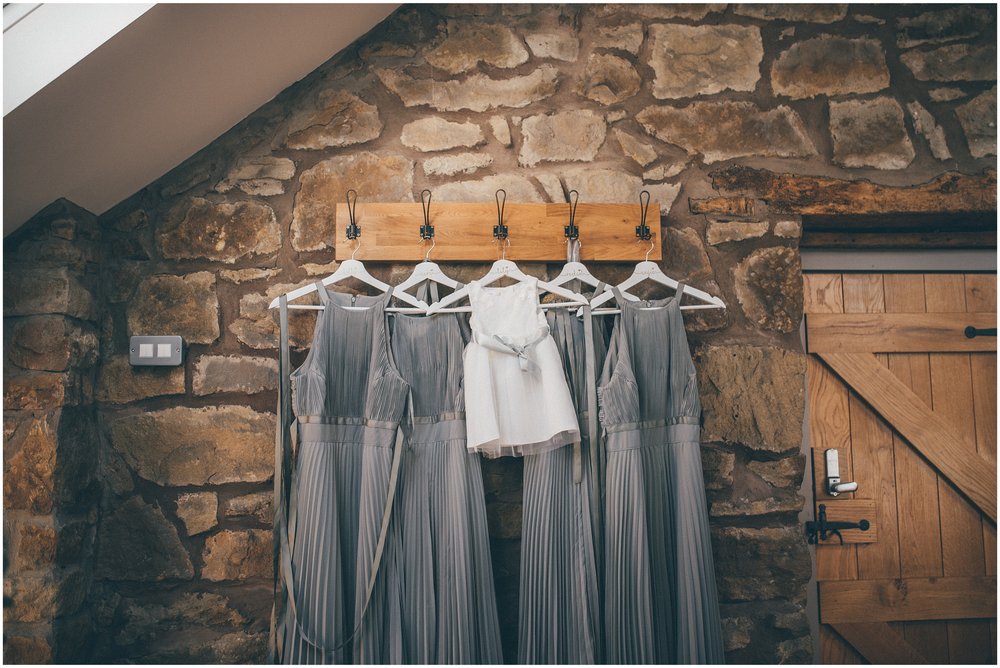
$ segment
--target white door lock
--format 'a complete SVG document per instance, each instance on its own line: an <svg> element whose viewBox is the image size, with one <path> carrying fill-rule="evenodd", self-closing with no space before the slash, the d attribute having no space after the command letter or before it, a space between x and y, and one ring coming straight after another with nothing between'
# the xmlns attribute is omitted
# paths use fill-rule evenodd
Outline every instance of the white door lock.
<svg viewBox="0 0 1000 668"><path fill-rule="evenodd" d="M858 482L841 482L839 467L839 457L837 449L825 449L826 473L827 491L829 495L835 497L843 493L855 492L858 488Z"/></svg>

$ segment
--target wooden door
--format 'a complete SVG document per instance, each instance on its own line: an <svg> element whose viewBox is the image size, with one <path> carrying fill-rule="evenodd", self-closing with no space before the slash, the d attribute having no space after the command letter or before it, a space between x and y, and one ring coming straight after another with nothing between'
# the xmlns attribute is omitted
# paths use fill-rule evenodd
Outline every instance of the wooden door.
<svg viewBox="0 0 1000 668"><path fill-rule="evenodd" d="M805 275L805 301L808 360L808 403L816 505L825 504L829 520L871 521L870 531L844 531L844 546L834 536L815 547L820 617L820 661L826 663L996 663L996 336L965 337L965 327L996 328L996 276L992 274L825 274ZM838 448L842 480L859 482L858 492L830 496L826 491L824 450Z"/></svg>

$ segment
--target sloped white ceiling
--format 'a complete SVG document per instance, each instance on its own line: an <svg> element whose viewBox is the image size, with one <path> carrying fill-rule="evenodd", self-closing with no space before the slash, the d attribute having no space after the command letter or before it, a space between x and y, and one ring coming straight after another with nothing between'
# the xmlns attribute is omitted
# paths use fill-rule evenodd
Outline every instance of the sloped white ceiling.
<svg viewBox="0 0 1000 668"><path fill-rule="evenodd" d="M184 161L280 92L357 39L396 9L397 4L157 4L4 117L4 236L58 197L64 197L96 214L103 212Z"/></svg>

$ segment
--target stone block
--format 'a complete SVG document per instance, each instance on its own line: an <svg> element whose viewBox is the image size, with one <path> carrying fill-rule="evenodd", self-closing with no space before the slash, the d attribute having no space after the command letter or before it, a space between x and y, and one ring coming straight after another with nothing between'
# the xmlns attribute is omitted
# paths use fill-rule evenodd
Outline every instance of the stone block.
<svg viewBox="0 0 1000 668"><path fill-rule="evenodd" d="M469 174L493 164L493 156L487 153L460 153L455 155L437 156L424 160L422 164L425 174L429 176L452 176L458 174Z"/></svg>
<svg viewBox="0 0 1000 668"><path fill-rule="evenodd" d="M266 155L258 155L256 156L244 156L237 160L224 179L215 187L216 191L224 193L230 191L234 187L238 186L246 192L245 184L266 181L280 182L290 180L295 174L295 164L291 159Z"/></svg>
<svg viewBox="0 0 1000 668"><path fill-rule="evenodd" d="M72 372L60 373L33 371L27 371L16 375L4 374L4 410L45 410L78 403L79 398L78 393Z"/></svg>
<svg viewBox="0 0 1000 668"><path fill-rule="evenodd" d="M183 366L175 367L132 367L127 355L120 355L107 360L100 369L98 377L97 400L104 403L123 404L156 396L185 394L185 371Z"/></svg>
<svg viewBox="0 0 1000 668"><path fill-rule="evenodd" d="M16 316L46 314L61 314L85 320L92 320L94 316L94 298L90 290L81 283L79 276L65 267L56 268L32 266L23 266L5 262L3 308L4 316Z"/></svg>
<svg viewBox="0 0 1000 668"><path fill-rule="evenodd" d="M505 117L496 115L490 117L489 121L491 129L495 138L502 146L509 147L512 145L512 140L509 125Z"/></svg>
<svg viewBox="0 0 1000 668"><path fill-rule="evenodd" d="M811 663L813 658L813 647L812 636L808 634L797 638L782 641L778 643L775 653L775 661L779 664Z"/></svg>
<svg viewBox="0 0 1000 668"><path fill-rule="evenodd" d="M395 154L380 154L369 152L358 152L321 161L300 175L300 187L295 198L291 228L292 247L298 251L321 250L335 245L334 232L337 203L345 202L347 189L356 189L360 201L391 201L404 202L413 201L413 162Z"/></svg>
<svg viewBox="0 0 1000 668"><path fill-rule="evenodd" d="M520 108L549 97L556 92L559 77L557 69L550 65L544 65L527 74L503 79L494 79L482 74L471 75L463 81L453 80L440 82L432 79L416 79L406 73L392 69L376 69L375 73L386 88L400 98L406 107L428 105L439 111L455 111L466 110L481 112L501 107Z"/></svg>
<svg viewBox="0 0 1000 668"><path fill-rule="evenodd" d="M749 4L739 3L734 5L733 10L735 14L763 20L776 20L792 22L808 22L828 24L842 20L847 16L848 4Z"/></svg>
<svg viewBox="0 0 1000 668"><path fill-rule="evenodd" d="M736 295L747 318L761 329L788 333L797 331L802 318L803 300L800 256L796 250L784 247L775 247L756 250L735 267L733 271Z"/></svg>
<svg viewBox="0 0 1000 668"><path fill-rule="evenodd" d="M245 257L271 254L281 249L281 232L273 210L267 205L252 201L215 203L205 199L196 197L176 208L169 216L172 220L157 235L162 256L169 259L201 259L231 264Z"/></svg>
<svg viewBox="0 0 1000 668"><path fill-rule="evenodd" d="M605 17L620 13L628 13L651 19L682 19L699 20L704 18L710 13L725 11L726 3L712 3L708 4L694 3L672 4L636 3L608 3L589 5L587 9L599 17Z"/></svg>
<svg viewBox="0 0 1000 668"><path fill-rule="evenodd" d="M995 85L990 91L986 91L967 103L956 108L955 112L964 133L971 154L975 159L997 154L996 144L997 94L997 89Z"/></svg>
<svg viewBox="0 0 1000 668"><path fill-rule="evenodd" d="M274 298L299 286L299 284L270 284L263 293L252 293L244 295L239 302L239 318L229 324L229 328L243 344L255 349L273 349L278 346L279 326L276 312L269 310L268 305ZM291 310L289 314L289 330L290 346L294 349L300 350L311 345L312 335L316 320L316 311L304 310ZM326 266L306 265L306 270L309 275L324 275L332 273L335 263L328 272ZM313 294L313 303L317 301Z"/></svg>
<svg viewBox="0 0 1000 668"><path fill-rule="evenodd" d="M3 474L4 496L4 508L8 510L26 510L38 515L51 513L54 505L56 456L58 447L57 434L57 421L47 416L31 419L30 423L18 430L18 439L4 439L4 467Z"/></svg>
<svg viewBox="0 0 1000 668"><path fill-rule="evenodd" d="M663 266L676 280L688 282L703 282L714 279L714 273L703 243L698 232L690 228L664 227L662 231L664 242Z"/></svg>
<svg viewBox="0 0 1000 668"><path fill-rule="evenodd" d="M513 68L528 61L528 53L518 36L509 28L500 24L487 24L472 22L455 22L449 25L449 34L436 46L424 54L426 61L435 67L451 74L456 74L474 69L480 63L499 68Z"/></svg>
<svg viewBox="0 0 1000 668"><path fill-rule="evenodd" d="M900 17L896 19L897 33L897 44L899 48L909 48L925 44L936 44L959 40L975 38L984 30L996 25L996 12L981 6L961 5L952 7L939 8L911 17Z"/></svg>
<svg viewBox="0 0 1000 668"><path fill-rule="evenodd" d="M931 113L918 102L912 101L907 105L916 131L923 135L929 146L934 157L939 160L947 160L951 158L951 154L947 144L946 138L943 128L936 121Z"/></svg>
<svg viewBox="0 0 1000 668"><path fill-rule="evenodd" d="M392 42L377 42L379 43L369 44L363 47L360 52L361 57L366 60L371 60L385 58L411 58L416 55L416 49L408 45Z"/></svg>
<svg viewBox="0 0 1000 668"><path fill-rule="evenodd" d="M713 528L712 534L720 601L756 601L774 599L794 599L804 595L804 589L811 575L811 562L804 533L799 526L754 528L730 527Z"/></svg>
<svg viewBox="0 0 1000 668"><path fill-rule="evenodd" d="M167 632L189 630L192 626L234 628L241 628L247 621L239 611L232 607L228 598L219 594L208 592L192 592L174 596L158 596L155 603L143 603L133 600L128 601L123 608L124 625L115 637L115 642L120 645L129 645L148 642Z"/></svg>
<svg viewBox="0 0 1000 668"><path fill-rule="evenodd" d="M277 389L278 379L278 364L276 359L262 357L224 356L220 355L201 355L193 366L193 393L202 396L222 392L235 392L243 394L254 394L264 391Z"/></svg>
<svg viewBox="0 0 1000 668"><path fill-rule="evenodd" d="M264 524L269 524L274 520L273 497L273 492L257 492L234 497L225 502L223 506L223 515L228 518L251 517Z"/></svg>
<svg viewBox="0 0 1000 668"><path fill-rule="evenodd" d="M525 39L533 55L538 58L548 58L568 62L575 62L579 54L579 39L569 30L555 30L551 31L539 32L527 34Z"/></svg>
<svg viewBox="0 0 1000 668"><path fill-rule="evenodd" d="M641 77L629 61L616 55L604 53L597 53L590 56L576 91L581 95L604 105L616 104L638 93L642 82Z"/></svg>
<svg viewBox="0 0 1000 668"><path fill-rule="evenodd" d="M215 276L207 271L182 275L155 275L146 279L139 285L127 311L128 330L130 335L149 335L174 334L182 336L186 344L197 343L212 343L219 338L219 307L215 284Z"/></svg>
<svg viewBox="0 0 1000 668"><path fill-rule="evenodd" d="M134 496L104 518L98 529L98 548L94 572L96 578L119 581L157 582L169 579L191 580L194 575L194 569L188 553L181 544L177 530L165 517L159 507L147 504L139 496Z"/></svg>
<svg viewBox="0 0 1000 668"><path fill-rule="evenodd" d="M159 643L153 651L140 654L143 663L160 664L257 664L266 663L268 651L268 632L257 633L241 630L221 635L201 633L196 640L192 640L189 633L178 632L172 642Z"/></svg>
<svg viewBox="0 0 1000 668"><path fill-rule="evenodd" d="M774 223L774 234L779 237L784 238L791 238L796 239L801 237L801 222L796 220L779 220Z"/></svg>
<svg viewBox="0 0 1000 668"><path fill-rule="evenodd" d="M230 270L223 270L218 273L219 277L227 281L238 284L260 280L265 280L273 278L281 273L283 269L277 268L266 269L258 268L246 268L248 269Z"/></svg>
<svg viewBox="0 0 1000 668"><path fill-rule="evenodd" d="M410 122L403 126L400 138L401 143L406 146L424 152L441 151L459 147L473 147L483 144L486 140L482 130L478 124L468 122L460 123L451 121L438 117L425 117Z"/></svg>
<svg viewBox="0 0 1000 668"><path fill-rule="evenodd" d="M651 89L654 97L661 99L673 99L715 94L726 90L753 91L760 76L760 64L763 57L763 47L759 28L755 26L725 25L692 26L673 24L654 24L649 27L650 45L649 65L655 71Z"/></svg>
<svg viewBox="0 0 1000 668"><path fill-rule="evenodd" d="M761 478L773 487L784 489L798 489L802 483L806 463L804 455L798 454L771 461L751 461L746 465L749 471Z"/></svg>
<svg viewBox="0 0 1000 668"><path fill-rule="evenodd" d="M6 574L4 580L4 610L3 619L4 623L26 623L43 622L71 614L80 609L86 596L89 579L81 569L60 569L42 574Z"/></svg>
<svg viewBox="0 0 1000 668"><path fill-rule="evenodd" d="M711 246L729 242L742 241L749 239L763 237L768 231L770 225L766 222L714 221L709 223L706 233L706 239Z"/></svg>
<svg viewBox="0 0 1000 668"><path fill-rule="evenodd" d="M735 465L735 454L712 445L702 444L701 449L702 467L705 480L705 488L710 491L727 489L733 486L733 473Z"/></svg>
<svg viewBox="0 0 1000 668"><path fill-rule="evenodd" d="M273 439L276 418L270 413L260 413L242 406L214 406L201 408L178 407L111 418L107 421L110 443L140 476L159 485L174 486L217 484L236 482L263 482L273 475Z"/></svg>
<svg viewBox="0 0 1000 668"><path fill-rule="evenodd" d="M928 94L931 100L937 102L942 102L955 100L966 96L966 93L960 89L952 87L943 87L939 88L935 88L928 91Z"/></svg>
<svg viewBox="0 0 1000 668"><path fill-rule="evenodd" d="M286 148L304 150L319 150L329 148L339 148L368 142L380 137L383 127L377 107L364 101L356 95L341 89L330 89L319 92L317 110L296 115L290 122L284 144Z"/></svg>
<svg viewBox="0 0 1000 668"><path fill-rule="evenodd" d="M578 169L562 173L567 190L578 190L580 201L588 203L608 203L623 202L630 203L635 202L642 187L642 179L622 171L607 169Z"/></svg>
<svg viewBox="0 0 1000 668"><path fill-rule="evenodd" d="M271 578L273 573L272 531L260 529L249 529L236 531L226 530L210 536L206 541L203 557L202 579L211 581L244 580L255 578Z"/></svg>
<svg viewBox="0 0 1000 668"><path fill-rule="evenodd" d="M683 148L690 155L701 154L706 164L743 156L806 157L816 155L817 151L809 137L799 116L787 106L781 106L765 111L752 102L720 101L716 102L694 102L685 107L648 106L635 116L647 132L661 140Z"/></svg>
<svg viewBox="0 0 1000 668"><path fill-rule="evenodd" d="M658 165L643 172L643 181L661 181L665 179L671 178L682 172L688 164L680 162L669 165Z"/></svg>
<svg viewBox="0 0 1000 668"><path fill-rule="evenodd" d="M997 59L996 45L956 44L941 47L927 51L914 49L901 54L900 58L918 80L950 82L955 81L995 81L997 77L996 63Z"/></svg>
<svg viewBox="0 0 1000 668"><path fill-rule="evenodd" d="M641 23L636 22L617 26L599 25L595 28L592 44L595 48L605 48L622 50L634 55L638 54L644 40L644 30Z"/></svg>
<svg viewBox="0 0 1000 668"><path fill-rule="evenodd" d="M14 542L15 548L12 561L13 569L19 571L32 571L52 567L55 563L59 536L55 527L50 521L30 521L20 522L14 525Z"/></svg>
<svg viewBox="0 0 1000 668"><path fill-rule="evenodd" d="M814 97L818 95L833 96L854 93L869 93L879 91L889 87L890 77L881 43L877 39L868 38L850 39L833 35L824 35L819 37L798 42L780 54L773 64L771 70L771 80L774 93L797 99Z"/></svg>
<svg viewBox="0 0 1000 668"><path fill-rule="evenodd" d="M4 664L11 665L26 664L30 665L49 664L53 663L53 653L50 638L46 636L25 636L12 634L4 634L3 647Z"/></svg>
<svg viewBox="0 0 1000 668"><path fill-rule="evenodd" d="M703 346L695 354L703 416L702 440L742 444L752 449L778 453L797 452L801 445L804 408L805 359L803 354L778 348L741 345Z"/></svg>
<svg viewBox="0 0 1000 668"><path fill-rule="evenodd" d="M521 125L523 142L519 156L519 162L522 166L531 167L545 161L592 161L606 138L606 124L602 116L588 110L578 110L532 116L524 119Z"/></svg>
<svg viewBox="0 0 1000 668"><path fill-rule="evenodd" d="M441 202L453 201L458 202L495 202L496 190L503 188L507 194L507 202L540 202L544 201L533 183L526 177L518 174L510 173L490 176L477 180L455 181L434 187L434 200Z"/></svg>
<svg viewBox="0 0 1000 668"><path fill-rule="evenodd" d="M188 535L193 536L209 530L217 525L218 497L214 492L193 492L179 495L176 500L176 513L184 524Z"/></svg>
<svg viewBox="0 0 1000 668"><path fill-rule="evenodd" d="M871 167L887 170L904 169L914 160L915 152L906 130L901 107L895 99L888 97L881 97L869 100L849 100L841 102L830 101L830 131L833 142L833 162L846 167Z"/></svg>
<svg viewBox="0 0 1000 668"><path fill-rule="evenodd" d="M614 128L612 132L622 149L625 155L640 165L645 166L653 162L659 156L653 147L646 143L618 128Z"/></svg>
<svg viewBox="0 0 1000 668"><path fill-rule="evenodd" d="M52 371L64 371L70 368L86 368L92 366L96 360L98 345L97 335L91 328L82 326L77 322L60 315L43 315L17 321L13 324L8 353L9 359L16 365L25 369Z"/></svg>
<svg viewBox="0 0 1000 668"><path fill-rule="evenodd" d="M709 512L712 517L753 517L776 514L799 513L803 507L804 499L796 494L773 496L761 499L738 498L733 500L712 501Z"/></svg>

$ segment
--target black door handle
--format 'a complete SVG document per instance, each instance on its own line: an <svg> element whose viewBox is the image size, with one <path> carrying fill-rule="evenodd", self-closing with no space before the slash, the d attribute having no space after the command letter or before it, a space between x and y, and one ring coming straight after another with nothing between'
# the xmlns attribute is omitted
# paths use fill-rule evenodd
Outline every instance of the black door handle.
<svg viewBox="0 0 1000 668"><path fill-rule="evenodd" d="M808 537L806 541L810 544L816 544L819 540L824 541L831 535L836 535L840 540L840 544L844 545L844 540L840 530L853 529L858 529L866 532L870 527L870 522L864 518L856 522L828 521L826 514L826 504L820 504L818 508L818 520L805 522L805 529Z"/></svg>
<svg viewBox="0 0 1000 668"><path fill-rule="evenodd" d="M972 339L978 336L997 336L997 328L977 328L970 325L965 328L964 333L967 338Z"/></svg>

